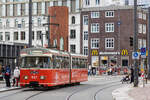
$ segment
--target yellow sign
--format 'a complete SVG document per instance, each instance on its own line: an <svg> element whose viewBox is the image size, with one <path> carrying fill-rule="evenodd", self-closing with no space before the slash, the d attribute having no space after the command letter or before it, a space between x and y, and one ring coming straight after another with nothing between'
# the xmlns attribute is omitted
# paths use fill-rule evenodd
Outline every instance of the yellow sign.
<svg viewBox="0 0 150 100"><path fill-rule="evenodd" d="M98 50L92 50L92 56L98 56Z"/></svg>
<svg viewBox="0 0 150 100"><path fill-rule="evenodd" d="M148 56L148 49L146 52L146 56Z"/></svg>
<svg viewBox="0 0 150 100"><path fill-rule="evenodd" d="M124 56L128 55L128 50L127 49L123 49L121 53L123 57Z"/></svg>
<svg viewBox="0 0 150 100"><path fill-rule="evenodd" d="M101 60L108 60L108 56L101 56Z"/></svg>

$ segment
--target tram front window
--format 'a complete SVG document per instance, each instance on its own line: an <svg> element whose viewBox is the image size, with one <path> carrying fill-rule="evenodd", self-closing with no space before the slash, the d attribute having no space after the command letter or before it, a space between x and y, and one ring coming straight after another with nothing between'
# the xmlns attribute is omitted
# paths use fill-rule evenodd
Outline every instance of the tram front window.
<svg viewBox="0 0 150 100"><path fill-rule="evenodd" d="M49 57L24 57L23 56L22 61L21 67L24 68L50 68L50 64L51 62Z"/></svg>

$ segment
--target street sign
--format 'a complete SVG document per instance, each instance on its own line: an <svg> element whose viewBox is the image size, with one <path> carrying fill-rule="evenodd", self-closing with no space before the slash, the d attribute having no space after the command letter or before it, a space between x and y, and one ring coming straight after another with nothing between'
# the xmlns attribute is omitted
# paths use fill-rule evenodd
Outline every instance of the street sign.
<svg viewBox="0 0 150 100"><path fill-rule="evenodd" d="M146 58L146 48L141 48L141 56L142 58Z"/></svg>
<svg viewBox="0 0 150 100"><path fill-rule="evenodd" d="M139 53L137 52L132 52L132 59L139 59Z"/></svg>

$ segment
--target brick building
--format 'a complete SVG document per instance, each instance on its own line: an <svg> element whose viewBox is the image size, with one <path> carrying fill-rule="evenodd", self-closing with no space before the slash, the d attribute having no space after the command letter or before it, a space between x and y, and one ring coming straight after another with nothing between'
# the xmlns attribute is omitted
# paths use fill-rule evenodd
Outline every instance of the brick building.
<svg viewBox="0 0 150 100"><path fill-rule="evenodd" d="M68 7L64 6L52 6L54 7L49 7L50 21L51 24L59 24L57 25L50 25L50 44L55 47L59 50L63 50L68 51L68 34L69 36L68 30L69 26L68 28L69 21L68 23L69 19L68 21L69 14Z"/></svg>
<svg viewBox="0 0 150 100"><path fill-rule="evenodd" d="M134 26L134 10L133 6L109 6L107 7L98 7L92 8L82 9L81 16L81 41L82 39L81 45L81 49L84 48L85 44L83 43L88 40L88 49L89 56L88 61L89 59L89 64L93 67L99 67L103 68L114 67L120 66L125 68L126 67L130 66L133 64L132 55L133 49L133 45L132 40L133 42ZM145 11L140 8L139 7L137 12L138 16L137 18L138 22L138 26L137 24L138 34L138 46L139 50L142 47L146 47L147 43L146 40L148 28L148 23L147 25L148 19L147 15L146 11Z"/></svg>

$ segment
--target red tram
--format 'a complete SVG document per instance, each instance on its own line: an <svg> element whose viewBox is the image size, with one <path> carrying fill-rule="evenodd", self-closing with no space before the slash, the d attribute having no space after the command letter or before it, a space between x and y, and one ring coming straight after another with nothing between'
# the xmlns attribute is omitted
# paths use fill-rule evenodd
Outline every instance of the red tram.
<svg viewBox="0 0 150 100"><path fill-rule="evenodd" d="M20 86L23 87L47 87L67 84L78 83L89 80L88 79L87 62L87 56L82 55L78 54L74 54L51 49L43 48L27 48L22 50L20 55L21 57L20 76Z"/></svg>

